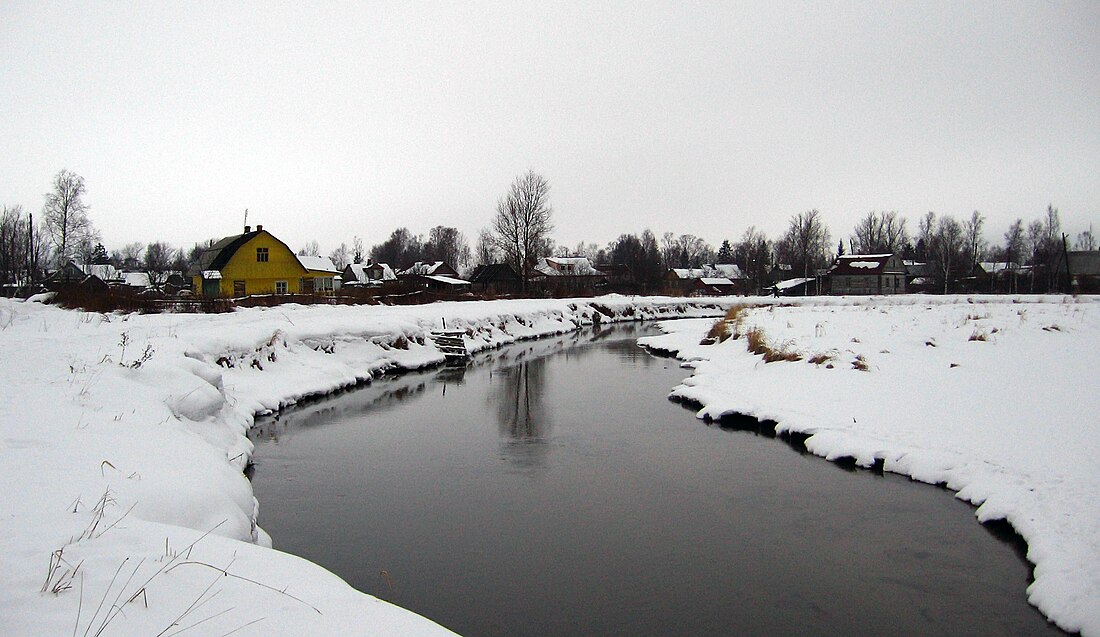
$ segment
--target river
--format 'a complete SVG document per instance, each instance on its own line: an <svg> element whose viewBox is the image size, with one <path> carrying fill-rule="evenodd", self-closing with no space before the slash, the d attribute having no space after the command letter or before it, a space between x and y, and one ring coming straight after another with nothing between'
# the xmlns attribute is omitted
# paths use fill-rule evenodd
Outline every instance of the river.
<svg viewBox="0 0 1100 637"><path fill-rule="evenodd" d="M1024 599L1030 568L1014 545L977 524L971 507L943 490L896 476L850 470L799 452L781 441L704 423L665 397L688 373L675 360L649 355L634 342L654 328L630 324L518 344L479 356L471 367L405 374L287 411L255 428L254 488L260 503L260 521L277 547L323 565L357 588L424 615L468 637L542 635L1060 635Z"/></svg>

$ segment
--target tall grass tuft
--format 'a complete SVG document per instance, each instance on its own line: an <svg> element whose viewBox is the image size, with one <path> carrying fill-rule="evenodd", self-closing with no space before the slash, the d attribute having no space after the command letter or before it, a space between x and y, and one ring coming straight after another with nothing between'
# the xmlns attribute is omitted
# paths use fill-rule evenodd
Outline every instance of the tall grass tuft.
<svg viewBox="0 0 1100 637"><path fill-rule="evenodd" d="M793 362L803 359L799 353L789 348L788 343L773 345L769 343L763 330L755 326L746 333L747 349L754 354L762 355L766 363L781 361L788 361Z"/></svg>
<svg viewBox="0 0 1100 637"><path fill-rule="evenodd" d="M731 338L736 339L740 337L740 326L743 319L743 312L751 306L741 304L737 304L730 307L726 312L723 317L715 321L703 339L700 344L708 345L723 342Z"/></svg>

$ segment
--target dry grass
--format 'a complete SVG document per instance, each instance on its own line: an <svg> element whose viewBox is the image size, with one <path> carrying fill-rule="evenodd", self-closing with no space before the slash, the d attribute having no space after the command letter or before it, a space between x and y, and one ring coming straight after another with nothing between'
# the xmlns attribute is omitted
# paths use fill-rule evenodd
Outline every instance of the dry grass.
<svg viewBox="0 0 1100 637"><path fill-rule="evenodd" d="M724 319L718 319L711 327L700 344L708 345L723 342L731 337L732 334L729 322Z"/></svg>
<svg viewBox="0 0 1100 637"><path fill-rule="evenodd" d="M967 341L980 341L984 342L988 340L988 336L986 332L980 329L976 329L970 336Z"/></svg>
<svg viewBox="0 0 1100 637"><path fill-rule="evenodd" d="M828 364L836 358L835 353L830 352L816 354L807 359L807 362L816 365Z"/></svg>
<svg viewBox="0 0 1100 637"><path fill-rule="evenodd" d="M730 307L726 312L723 317L715 321L701 343L705 345L723 342L731 338L736 339L740 337L740 328L743 317L743 312L751 306L739 304Z"/></svg>
<svg viewBox="0 0 1100 637"><path fill-rule="evenodd" d="M866 358L862 355L857 355L854 359L852 363L852 368L862 371L870 371L870 366Z"/></svg>
<svg viewBox="0 0 1100 637"><path fill-rule="evenodd" d="M797 361L802 359L801 355L795 351L790 349L789 342L776 345L769 343L763 330L759 328L752 328L746 334L748 350L755 354L762 355L765 362L769 363L779 361Z"/></svg>

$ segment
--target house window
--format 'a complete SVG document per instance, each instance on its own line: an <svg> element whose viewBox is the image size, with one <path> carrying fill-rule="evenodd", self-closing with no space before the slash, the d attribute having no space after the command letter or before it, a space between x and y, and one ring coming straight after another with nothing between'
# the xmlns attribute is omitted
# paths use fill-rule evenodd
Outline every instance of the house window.
<svg viewBox="0 0 1100 637"><path fill-rule="evenodd" d="M245 296L246 292L245 287L245 281L241 280L235 280L233 283L233 295L236 297L240 297Z"/></svg>
<svg viewBox="0 0 1100 637"><path fill-rule="evenodd" d="M269 262L269 249L265 247L260 247L256 249L257 262Z"/></svg>
<svg viewBox="0 0 1100 637"><path fill-rule="evenodd" d="M288 281L275 281L275 293L282 295L288 294Z"/></svg>

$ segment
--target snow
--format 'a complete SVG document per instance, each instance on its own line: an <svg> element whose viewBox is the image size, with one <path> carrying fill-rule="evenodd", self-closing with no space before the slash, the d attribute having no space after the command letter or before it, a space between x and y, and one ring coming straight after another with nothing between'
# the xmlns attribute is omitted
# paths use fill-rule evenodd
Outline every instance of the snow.
<svg viewBox="0 0 1100 637"><path fill-rule="evenodd" d="M308 270L336 273L340 271L335 265L329 257L319 256L314 256L298 255L297 257L302 266Z"/></svg>
<svg viewBox="0 0 1100 637"><path fill-rule="evenodd" d="M813 278L793 278L777 282L773 287L779 290L786 290L814 280Z"/></svg>
<svg viewBox="0 0 1100 637"><path fill-rule="evenodd" d="M427 275L425 278L445 284L450 285L467 285L471 282L468 281L452 277L441 275Z"/></svg>
<svg viewBox="0 0 1100 637"><path fill-rule="evenodd" d="M0 474L0 554L2 561L0 635L89 634L155 634L199 624L187 634L285 635L444 635L452 633L428 620L357 591L317 565L270 548L271 540L256 524L259 507L243 471L253 450L245 434L256 414L373 378L390 370L437 364L445 359L427 335L443 325L464 331L468 348L475 352L519 339L572 331L598 318L602 321L718 315L734 299L603 298L580 300L525 300L431 304L422 306L279 306L208 315L125 315L67 311L43 304L49 294L24 302L0 298Z"/></svg>
<svg viewBox="0 0 1100 637"><path fill-rule="evenodd" d="M802 361L766 363L746 350L745 339L730 339L714 345L698 344L713 321L687 321L661 324L667 334L641 339L644 345L674 353L695 371L671 395L698 405L700 417L717 419L727 414L744 414L777 422L776 431L808 433L807 450L829 460L851 458L864 467L881 461L885 470L953 489L959 498L974 504L979 521L1006 519L1028 543L1027 557L1034 565L1034 582L1027 587L1028 600L1060 627L1090 637L1100 636L1100 510L1095 503L1100 490L1098 419L1100 395L1095 386L1100 373L1100 300L1096 297L898 297L796 299L744 311L738 331L761 328L771 344L801 354ZM826 358L818 364L808 362L815 354Z"/></svg>
<svg viewBox="0 0 1100 637"><path fill-rule="evenodd" d="M875 261L850 261L848 264L850 267L864 269L873 269L878 268L881 264Z"/></svg>

